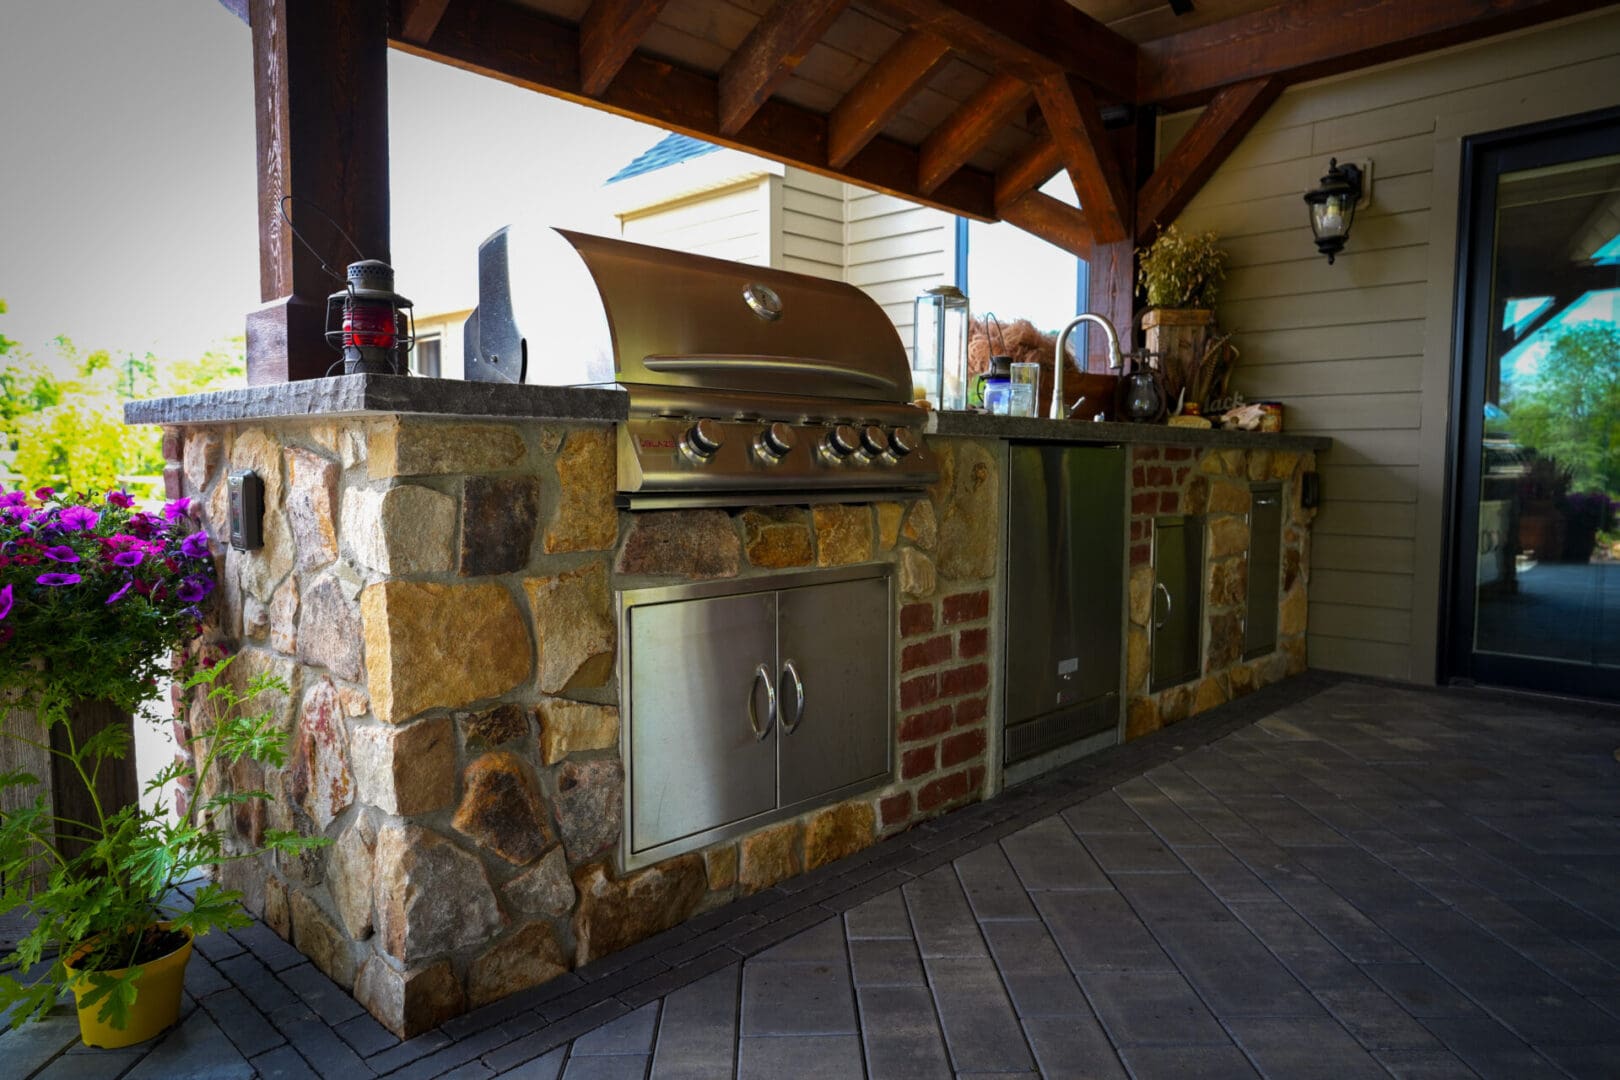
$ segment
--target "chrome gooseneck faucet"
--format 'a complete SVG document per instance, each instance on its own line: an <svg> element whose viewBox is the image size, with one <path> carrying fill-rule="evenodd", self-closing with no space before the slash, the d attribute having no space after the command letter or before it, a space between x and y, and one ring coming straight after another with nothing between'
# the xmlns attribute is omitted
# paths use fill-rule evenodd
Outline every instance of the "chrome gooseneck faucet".
<svg viewBox="0 0 1620 1080"><path fill-rule="evenodd" d="M1053 391L1049 413L1050 419L1065 419L1063 400L1063 380L1065 349L1067 340L1080 324L1087 321L1094 322L1101 326L1106 336L1108 349L1108 365L1110 370L1119 370L1124 366L1118 334L1115 328L1107 318L1099 314L1087 312L1077 315L1058 335L1055 354ZM1083 357L1079 366L1084 369Z"/></svg>

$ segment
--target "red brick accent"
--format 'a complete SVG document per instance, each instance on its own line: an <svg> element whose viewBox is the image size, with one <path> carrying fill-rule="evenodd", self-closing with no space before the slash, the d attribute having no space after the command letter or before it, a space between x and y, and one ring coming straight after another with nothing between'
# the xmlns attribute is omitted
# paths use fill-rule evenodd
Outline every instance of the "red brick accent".
<svg viewBox="0 0 1620 1080"><path fill-rule="evenodd" d="M988 630L984 628L962 630L958 637L958 655L965 659L984 655L988 649Z"/></svg>
<svg viewBox="0 0 1620 1080"><path fill-rule="evenodd" d="M1180 497L1178 492L1168 491L1160 495L1159 513L1171 514L1179 512Z"/></svg>
<svg viewBox="0 0 1620 1080"><path fill-rule="evenodd" d="M987 617L989 612L989 591L980 591L973 593L959 594L946 597L944 601L943 624L949 625L977 620Z"/></svg>
<svg viewBox="0 0 1620 1080"><path fill-rule="evenodd" d="M915 779L936 769L936 748L935 743L905 751L902 756L901 767L901 779L906 780Z"/></svg>
<svg viewBox="0 0 1620 1080"><path fill-rule="evenodd" d="M955 722L958 727L980 722L984 720L987 714L987 702L983 696L964 700L958 703L955 708Z"/></svg>
<svg viewBox="0 0 1620 1080"><path fill-rule="evenodd" d="M903 792L880 800L879 811L883 827L888 828L904 823L912 814L912 796L910 792Z"/></svg>
<svg viewBox="0 0 1620 1080"><path fill-rule="evenodd" d="M1151 555L1151 549L1149 543L1139 543L1132 545L1130 553L1130 562L1132 566L1150 563Z"/></svg>
<svg viewBox="0 0 1620 1080"><path fill-rule="evenodd" d="M939 681L940 696L953 697L982 690L987 687L989 679L988 667L983 662L952 669L941 674Z"/></svg>
<svg viewBox="0 0 1620 1080"><path fill-rule="evenodd" d="M956 765L977 757L983 753L987 745L986 734L982 728L956 734L949 737L940 745L940 765L946 767Z"/></svg>
<svg viewBox="0 0 1620 1080"><path fill-rule="evenodd" d="M1191 472L1191 466L1178 466L1175 472L1175 483L1178 487L1184 484Z"/></svg>
<svg viewBox="0 0 1620 1080"><path fill-rule="evenodd" d="M900 612L900 631L902 637L909 637L932 631L934 627L934 609L931 603L914 603L903 606Z"/></svg>
<svg viewBox="0 0 1620 1080"><path fill-rule="evenodd" d="M1138 465L1133 469L1132 478L1133 486L1139 488L1146 487L1146 470L1142 465Z"/></svg>
<svg viewBox="0 0 1620 1080"><path fill-rule="evenodd" d="M948 661L952 656L952 635L944 634L925 641L909 645L903 649L901 661L901 672L908 672L921 668L934 666Z"/></svg>
<svg viewBox="0 0 1620 1080"><path fill-rule="evenodd" d="M1160 449L1155 446L1138 446L1135 451L1135 460L1140 462L1155 461L1160 460Z"/></svg>
<svg viewBox="0 0 1620 1080"><path fill-rule="evenodd" d="M1148 530L1148 522L1139 519L1131 521L1131 528L1130 537L1132 541L1146 539Z"/></svg>
<svg viewBox="0 0 1620 1080"><path fill-rule="evenodd" d="M911 742L940 735L952 726L952 710L950 706L941 706L925 712L916 713L906 717L901 722L898 738L901 743Z"/></svg>
<svg viewBox="0 0 1620 1080"><path fill-rule="evenodd" d="M1167 461L1182 461L1191 459L1194 455L1195 451L1191 448L1185 447L1165 447L1163 451L1163 458Z"/></svg>
<svg viewBox="0 0 1620 1080"><path fill-rule="evenodd" d="M935 674L927 674L904 681L900 687L900 705L903 710L913 709L932 702L939 697L938 678Z"/></svg>
<svg viewBox="0 0 1620 1080"><path fill-rule="evenodd" d="M929 812L965 795L972 789L972 782L968 771L961 771L929 782L918 791L917 798L918 809L923 812Z"/></svg>
<svg viewBox="0 0 1620 1080"><path fill-rule="evenodd" d="M1156 466L1146 470L1148 477L1148 483L1153 486L1160 487L1170 486L1173 482L1173 471L1167 466Z"/></svg>
<svg viewBox="0 0 1620 1080"><path fill-rule="evenodd" d="M165 497L170 500L178 499L183 493L183 477L182 466L178 464L167 464L163 471Z"/></svg>
<svg viewBox="0 0 1620 1080"><path fill-rule="evenodd" d="M1152 514L1156 512L1159 500L1158 494L1151 491L1137 493L1132 495L1131 510L1133 515Z"/></svg>
<svg viewBox="0 0 1620 1080"><path fill-rule="evenodd" d="M162 456L166 462L180 462L183 458L183 445L181 431L177 428L165 427L162 434Z"/></svg>

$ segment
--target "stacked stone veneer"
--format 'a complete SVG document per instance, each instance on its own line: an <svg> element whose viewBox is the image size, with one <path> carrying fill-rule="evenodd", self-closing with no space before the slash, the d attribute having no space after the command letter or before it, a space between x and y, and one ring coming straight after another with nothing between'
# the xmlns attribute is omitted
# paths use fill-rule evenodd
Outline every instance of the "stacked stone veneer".
<svg viewBox="0 0 1620 1080"><path fill-rule="evenodd" d="M410 1036L465 1010L552 978L735 897L857 851L879 836L983 795L986 772L990 592L999 533L999 477L992 449L969 440L936 440L943 476L925 496L905 502L635 513L614 510L614 432L608 424L461 421L373 415L169 429L165 434L169 495L190 495L213 536L226 536L227 472L253 468L265 481L264 548L246 553L217 546L222 592L203 648L235 653L231 676L240 684L267 672L289 688L268 702L288 730L292 755L284 770L241 765L222 784L271 792L269 804L243 804L228 824L234 843L255 842L271 827L332 840L303 856L223 862L220 879L394 1032ZM617 869L623 806L614 589L872 562L893 564L897 612L894 781L875 791L625 875ZM177 702L181 745L207 737L210 706L202 699Z"/></svg>
<svg viewBox="0 0 1620 1080"><path fill-rule="evenodd" d="M1127 739L1143 735L1304 670L1310 524L1315 512L1299 505L1300 477L1315 468L1314 453L1278 450L1202 449L1137 445L1131 451L1130 567L1127 646ZM1203 618L1200 676L1184 684L1150 692L1150 629L1154 583L1151 550L1154 517L1180 514L1202 516L1204 529ZM1266 656L1243 660L1250 535L1251 484L1280 480L1284 507L1277 649Z"/></svg>

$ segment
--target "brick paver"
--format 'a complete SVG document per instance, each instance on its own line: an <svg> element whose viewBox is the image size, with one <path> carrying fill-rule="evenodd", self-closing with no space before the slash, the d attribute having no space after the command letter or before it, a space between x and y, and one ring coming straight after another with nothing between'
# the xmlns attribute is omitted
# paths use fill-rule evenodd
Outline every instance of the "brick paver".
<svg viewBox="0 0 1620 1080"><path fill-rule="evenodd" d="M1620 713L1612 710L1308 675L1080 763L708 915L541 988L496 1003L401 1044L264 927L205 940L188 976L185 1021L151 1044L115 1054L83 1050L68 1013L0 1038L4 1075L25 1077L242 1076L603 1078L1091 1076L1102 1077L1614 1077L1620 1071Z"/></svg>

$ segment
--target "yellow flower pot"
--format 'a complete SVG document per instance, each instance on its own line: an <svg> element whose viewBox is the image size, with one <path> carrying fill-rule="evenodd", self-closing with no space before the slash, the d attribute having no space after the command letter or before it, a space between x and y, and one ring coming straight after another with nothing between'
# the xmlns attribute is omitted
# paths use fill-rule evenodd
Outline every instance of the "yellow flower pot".
<svg viewBox="0 0 1620 1080"><path fill-rule="evenodd" d="M141 966L142 970L136 985L138 995L130 1009L127 1026L120 1029L98 1019L101 1001L87 1007L79 1004L83 996L92 990L94 985L88 974L79 971L72 966L90 950L88 945L80 947L66 963L77 1008L82 1041L88 1046L112 1049L146 1041L173 1025L179 1018L184 975L193 947L193 933L185 929L186 940L183 946L168 954ZM103 974L118 976L129 969L116 969ZM158 924L168 930L169 924Z"/></svg>

